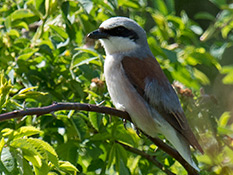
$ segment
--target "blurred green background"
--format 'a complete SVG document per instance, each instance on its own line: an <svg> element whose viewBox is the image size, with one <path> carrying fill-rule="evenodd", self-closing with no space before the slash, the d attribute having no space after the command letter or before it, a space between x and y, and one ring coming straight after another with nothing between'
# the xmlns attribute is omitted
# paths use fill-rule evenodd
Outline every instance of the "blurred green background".
<svg viewBox="0 0 233 175"><path fill-rule="evenodd" d="M47 106L55 102L77 102L112 106L105 84L103 75L104 51L99 43L86 39L86 35L97 28L105 20L113 16L126 16L135 20L146 30L149 44L152 51L167 76L176 89L190 124L205 152L204 156L197 152L193 151L194 158L198 163L203 175L219 174L223 175L233 174L233 45L233 0L138 0L75 0L66 1L62 0L0 0L0 113L33 107ZM116 140L155 156L167 168L175 174L187 174L183 167L175 160L159 149L144 136L139 137L128 122L126 130L123 123L119 118L91 112L79 111L59 111L54 113L40 116L26 116L22 118L5 121L0 123L0 174L50 175L61 174L81 174L89 175L102 174L121 175L136 174L149 175L156 174L161 175L166 174L149 161L138 155L124 149Z"/></svg>

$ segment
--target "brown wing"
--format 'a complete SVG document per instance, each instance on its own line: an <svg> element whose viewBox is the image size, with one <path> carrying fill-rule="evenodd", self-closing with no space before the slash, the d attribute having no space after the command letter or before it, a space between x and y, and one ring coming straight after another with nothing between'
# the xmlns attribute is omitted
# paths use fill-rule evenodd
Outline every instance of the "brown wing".
<svg viewBox="0 0 233 175"><path fill-rule="evenodd" d="M166 121L174 127L177 131L183 135L192 146L198 150L203 153L203 151L190 128L182 108L181 107L179 100L174 90L163 72L155 58L151 57L144 58L143 60L135 57L124 57L122 61L122 65L126 75L139 94L152 106L164 117Z"/></svg>

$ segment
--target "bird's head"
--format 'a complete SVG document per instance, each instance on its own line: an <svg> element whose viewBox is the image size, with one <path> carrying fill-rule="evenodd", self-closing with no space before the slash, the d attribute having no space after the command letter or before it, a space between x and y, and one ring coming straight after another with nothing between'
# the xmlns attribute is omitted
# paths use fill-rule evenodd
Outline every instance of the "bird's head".
<svg viewBox="0 0 233 175"><path fill-rule="evenodd" d="M148 47L146 35L146 33L136 22L131 19L124 17L113 17L103 22L98 29L88 34L88 37L94 39L99 39L104 48L107 55L110 54L120 53L127 52L131 52L139 48L140 47Z"/></svg>

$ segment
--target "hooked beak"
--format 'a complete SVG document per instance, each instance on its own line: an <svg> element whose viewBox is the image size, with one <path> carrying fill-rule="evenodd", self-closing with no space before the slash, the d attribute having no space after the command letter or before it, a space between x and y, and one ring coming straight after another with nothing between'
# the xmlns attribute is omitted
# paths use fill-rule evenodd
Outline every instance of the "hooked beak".
<svg viewBox="0 0 233 175"><path fill-rule="evenodd" d="M99 29L96 30L88 34L87 37L93 39L107 39L109 36L109 34L105 33L103 30Z"/></svg>

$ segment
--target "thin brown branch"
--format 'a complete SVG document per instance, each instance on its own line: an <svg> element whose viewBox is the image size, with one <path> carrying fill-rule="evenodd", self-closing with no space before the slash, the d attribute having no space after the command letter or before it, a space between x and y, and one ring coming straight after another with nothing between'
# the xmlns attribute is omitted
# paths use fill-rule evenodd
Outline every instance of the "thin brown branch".
<svg viewBox="0 0 233 175"><path fill-rule="evenodd" d="M118 141L114 141L124 147L125 149L131 152L141 156L143 157L154 164L156 166L161 169L161 170L169 175L175 175L175 174L171 172L171 171L164 167L164 165L159 162L159 161L155 159L155 157L148 154L140 150L129 146L125 144Z"/></svg>
<svg viewBox="0 0 233 175"><path fill-rule="evenodd" d="M55 103L53 104L48 106L37 108L30 108L23 110L18 110L2 114L0 114L0 121L4 121L10 119L22 117L28 115L36 115L38 116L61 110L76 110L89 111L107 114L120 117L120 118L125 119L131 122L130 116L127 112L121 111L114 108L101 106L92 105L92 104L71 103ZM144 133L149 139L161 149L173 157L179 162L180 162L187 171L189 175L196 175L198 174L196 170L191 166L180 156L178 152L157 138L153 138Z"/></svg>
<svg viewBox="0 0 233 175"><path fill-rule="evenodd" d="M198 175L198 174L197 170L193 168L190 164L185 161L181 155L180 157L180 154L174 149L166 144L161 140L157 138L153 138L144 133L143 134L145 135L156 145L165 152L174 158L185 168L189 175Z"/></svg>
<svg viewBox="0 0 233 175"><path fill-rule="evenodd" d="M78 110L89 111L107 114L117 116L123 119L125 119L131 121L130 117L129 117L128 113L110 107L98 106L90 104L80 103L55 103L53 104L48 106L36 108L30 108L23 110L18 110L6 113L0 114L0 121L8 120L9 119L22 117L28 115L36 115L38 116L61 110Z"/></svg>

